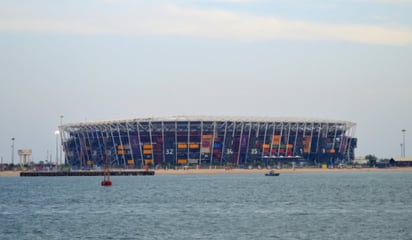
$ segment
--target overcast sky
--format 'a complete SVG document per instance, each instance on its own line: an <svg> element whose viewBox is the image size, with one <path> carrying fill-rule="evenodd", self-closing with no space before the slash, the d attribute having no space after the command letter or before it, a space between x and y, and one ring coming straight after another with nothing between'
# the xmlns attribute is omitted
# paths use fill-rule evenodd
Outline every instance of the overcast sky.
<svg viewBox="0 0 412 240"><path fill-rule="evenodd" d="M33 160L37 162L47 158L47 151L55 156L55 131L63 114L63 123L154 116L187 115L291 117L314 118L351 121L357 123L356 136L358 140L357 156L373 154L382 159L401 155L402 129L406 129L406 155L412 155L412 0L210 0L157 0L149 1L115 0L79 0L65 1L43 0L0 0L0 154L5 162L11 162L11 138L15 137L15 149L28 148L33 149ZM13 162L18 163L17 153Z"/></svg>

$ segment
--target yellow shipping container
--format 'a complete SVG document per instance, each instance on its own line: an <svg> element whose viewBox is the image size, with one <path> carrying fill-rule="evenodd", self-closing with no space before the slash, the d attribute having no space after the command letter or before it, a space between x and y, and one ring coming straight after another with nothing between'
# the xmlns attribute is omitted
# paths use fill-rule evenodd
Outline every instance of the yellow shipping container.
<svg viewBox="0 0 412 240"><path fill-rule="evenodd" d="M187 164L188 161L185 159L178 159L178 162L176 163L181 164Z"/></svg>
<svg viewBox="0 0 412 240"><path fill-rule="evenodd" d="M150 144L144 144L143 147L143 149L150 150L152 149L152 145Z"/></svg>
<svg viewBox="0 0 412 240"><path fill-rule="evenodd" d="M145 150L144 149L143 154L152 154L152 150L151 149L149 150Z"/></svg>
<svg viewBox="0 0 412 240"><path fill-rule="evenodd" d="M88 159L87 164L88 166L92 166L93 165L93 161L89 160Z"/></svg>
<svg viewBox="0 0 412 240"><path fill-rule="evenodd" d="M124 146L122 145L118 145L118 150L124 150Z"/></svg>
<svg viewBox="0 0 412 240"><path fill-rule="evenodd" d="M292 149L293 148L293 144L288 144L286 146L288 149Z"/></svg>
<svg viewBox="0 0 412 240"><path fill-rule="evenodd" d="M127 161L128 165L134 165L134 160L129 160Z"/></svg>
<svg viewBox="0 0 412 240"><path fill-rule="evenodd" d="M125 153L125 151L123 150L118 150L118 155L124 155Z"/></svg>
<svg viewBox="0 0 412 240"><path fill-rule="evenodd" d="M335 148L334 150L333 148L328 151L331 153L335 153Z"/></svg>
<svg viewBox="0 0 412 240"><path fill-rule="evenodd" d="M270 144L263 144L263 148L267 148L265 149L270 148Z"/></svg>
<svg viewBox="0 0 412 240"><path fill-rule="evenodd" d="M178 149L186 149L187 148L187 144L178 144Z"/></svg>

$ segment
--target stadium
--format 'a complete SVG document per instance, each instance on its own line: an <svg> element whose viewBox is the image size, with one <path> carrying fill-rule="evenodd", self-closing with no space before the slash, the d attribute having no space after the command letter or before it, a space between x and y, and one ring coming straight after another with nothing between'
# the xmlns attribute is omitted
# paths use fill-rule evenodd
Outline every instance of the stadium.
<svg viewBox="0 0 412 240"><path fill-rule="evenodd" d="M215 166L231 166L235 167L256 166L271 166L281 163L303 162L312 163L346 162L354 160L354 151L357 146L357 140L354 136L357 124L347 121L338 121L315 119L258 117L221 117L199 116L174 116L172 117L157 117L107 121L83 122L66 124L59 126L65 157L65 163L69 164L76 168L89 168L95 166L102 166L106 160L110 163L111 167L126 168L141 168L145 166L156 167L174 167L182 165Z"/></svg>

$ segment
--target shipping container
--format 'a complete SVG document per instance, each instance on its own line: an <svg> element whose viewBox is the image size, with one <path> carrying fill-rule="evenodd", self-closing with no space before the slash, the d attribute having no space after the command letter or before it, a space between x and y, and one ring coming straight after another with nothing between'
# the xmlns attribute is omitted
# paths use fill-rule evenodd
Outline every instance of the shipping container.
<svg viewBox="0 0 412 240"><path fill-rule="evenodd" d="M178 145L178 149L187 149L188 145L187 147L187 144L179 143Z"/></svg>
<svg viewBox="0 0 412 240"><path fill-rule="evenodd" d="M150 144L144 144L143 147L143 149L150 150L152 149L152 145Z"/></svg>
<svg viewBox="0 0 412 240"><path fill-rule="evenodd" d="M280 144L281 136L279 135L273 135L272 140L272 144L275 145L279 145Z"/></svg>
<svg viewBox="0 0 412 240"><path fill-rule="evenodd" d="M134 165L134 160L129 160L127 161L128 165Z"/></svg>
<svg viewBox="0 0 412 240"><path fill-rule="evenodd" d="M190 149L198 149L199 148L199 144L197 143L190 143Z"/></svg>
<svg viewBox="0 0 412 240"><path fill-rule="evenodd" d="M180 164L187 164L188 161L185 159L178 159L177 163Z"/></svg>
<svg viewBox="0 0 412 240"><path fill-rule="evenodd" d="M216 149L221 149L222 148L222 144L220 143L214 143L213 148Z"/></svg>
<svg viewBox="0 0 412 240"><path fill-rule="evenodd" d="M147 165L152 164L153 166L153 160L151 159L146 159L145 161L144 159L145 165Z"/></svg>
<svg viewBox="0 0 412 240"><path fill-rule="evenodd" d="M152 150L145 150L144 149L143 154L152 154Z"/></svg>

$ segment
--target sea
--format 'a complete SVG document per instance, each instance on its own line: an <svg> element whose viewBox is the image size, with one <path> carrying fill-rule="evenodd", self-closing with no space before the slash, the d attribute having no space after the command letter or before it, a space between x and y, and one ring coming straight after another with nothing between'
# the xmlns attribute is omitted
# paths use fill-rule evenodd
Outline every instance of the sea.
<svg viewBox="0 0 412 240"><path fill-rule="evenodd" d="M348 239L352 240L371 239L375 240L400 239L412 239L412 173L386 172L346 172L342 173L284 173L277 177L267 177L262 174L172 175L138 176L116 176L111 178L113 187L101 187L102 177L0 177L0 240L39 239L209 239L311 239Z"/></svg>

